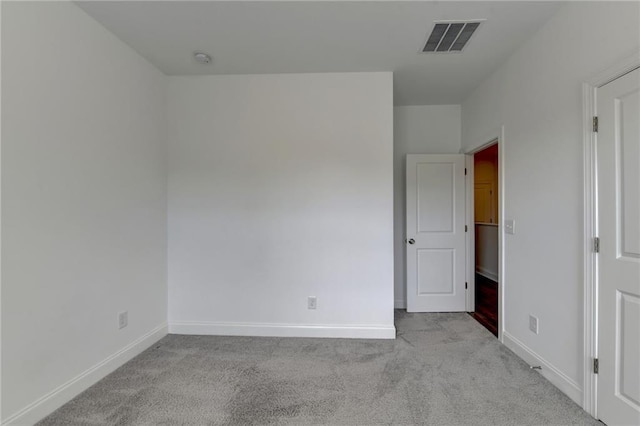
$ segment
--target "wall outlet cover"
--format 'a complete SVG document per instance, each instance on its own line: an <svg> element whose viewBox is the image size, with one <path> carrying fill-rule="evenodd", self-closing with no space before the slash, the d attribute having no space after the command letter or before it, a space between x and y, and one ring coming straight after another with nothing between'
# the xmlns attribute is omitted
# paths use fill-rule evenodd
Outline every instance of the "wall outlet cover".
<svg viewBox="0 0 640 426"><path fill-rule="evenodd" d="M313 296L309 296L311 297L308 297L308 309L312 309L313 310L317 308L317 297Z"/></svg>
<svg viewBox="0 0 640 426"><path fill-rule="evenodd" d="M530 315L529 318L529 328L533 333L538 334L538 318L532 315Z"/></svg>
<svg viewBox="0 0 640 426"><path fill-rule="evenodd" d="M126 311L118 313L118 325L119 329L125 328L128 324L128 313L129 312Z"/></svg>

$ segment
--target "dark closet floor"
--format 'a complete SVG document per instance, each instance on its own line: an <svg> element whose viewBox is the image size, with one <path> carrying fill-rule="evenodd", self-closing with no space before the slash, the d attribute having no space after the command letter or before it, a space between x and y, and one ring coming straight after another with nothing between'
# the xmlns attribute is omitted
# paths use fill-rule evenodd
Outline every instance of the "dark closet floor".
<svg viewBox="0 0 640 426"><path fill-rule="evenodd" d="M480 274L476 273L475 276L475 312L470 313L475 319L497 337L498 335L498 282L495 281Z"/></svg>

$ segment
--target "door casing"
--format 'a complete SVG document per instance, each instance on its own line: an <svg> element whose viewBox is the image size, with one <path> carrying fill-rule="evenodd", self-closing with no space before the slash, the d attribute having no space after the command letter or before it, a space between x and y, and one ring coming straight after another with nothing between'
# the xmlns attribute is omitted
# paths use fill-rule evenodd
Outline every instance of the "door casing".
<svg viewBox="0 0 640 426"><path fill-rule="evenodd" d="M504 150L505 144L504 125L491 131L482 141L485 142L472 149L465 151L467 172L466 189L466 222L469 227L466 238L467 251L466 260L467 266L466 271L468 286L466 306L468 312L473 312L475 308L475 249L474 220L474 154L494 144L498 144L498 216L498 285L498 340L504 344L503 333L505 321L504 308L504 301L506 278L504 263L504 221L505 215L504 211L505 201L505 159Z"/></svg>

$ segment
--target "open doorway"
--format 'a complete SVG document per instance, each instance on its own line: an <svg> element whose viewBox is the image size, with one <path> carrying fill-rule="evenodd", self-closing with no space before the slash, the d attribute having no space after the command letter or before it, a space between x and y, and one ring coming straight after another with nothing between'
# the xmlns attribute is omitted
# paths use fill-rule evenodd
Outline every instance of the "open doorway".
<svg viewBox="0 0 640 426"><path fill-rule="evenodd" d="M497 142L474 154L473 178L474 200L473 219L475 261L474 269L475 279L475 311L470 314L481 324L498 337L499 311L499 204L499 150Z"/></svg>

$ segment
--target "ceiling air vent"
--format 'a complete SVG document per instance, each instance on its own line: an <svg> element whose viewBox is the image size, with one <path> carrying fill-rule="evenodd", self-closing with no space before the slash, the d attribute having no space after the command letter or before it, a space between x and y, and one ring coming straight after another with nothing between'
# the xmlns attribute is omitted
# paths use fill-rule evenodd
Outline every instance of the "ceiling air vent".
<svg viewBox="0 0 640 426"><path fill-rule="evenodd" d="M461 52L471 37L480 25L481 21L468 21L464 22L456 21L454 22L436 22L432 31L423 49L423 52L439 52L443 53L450 52Z"/></svg>

